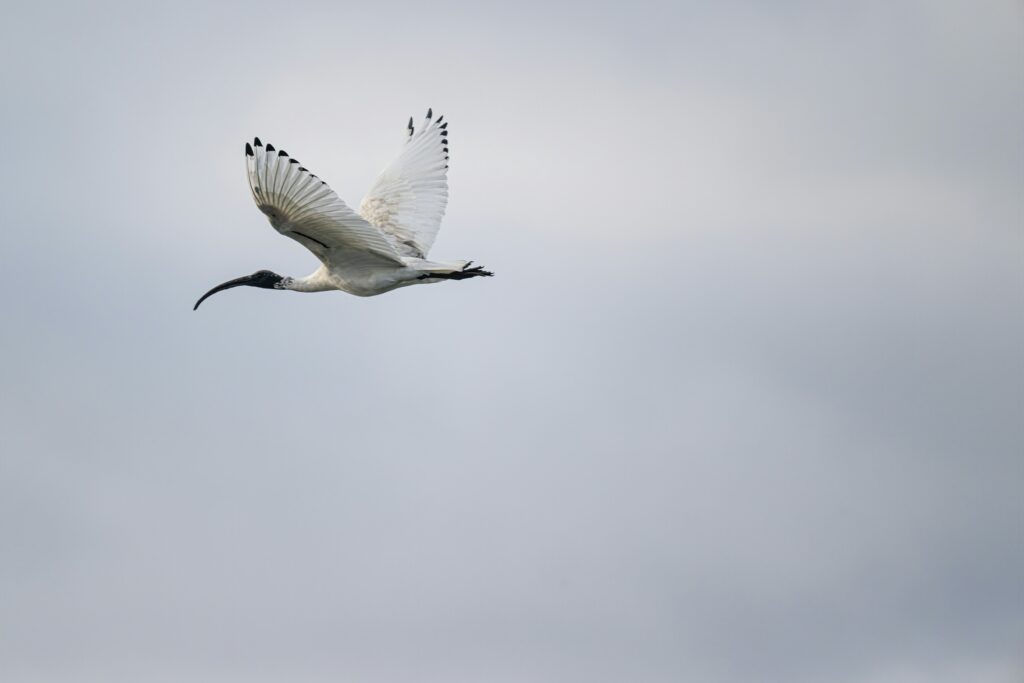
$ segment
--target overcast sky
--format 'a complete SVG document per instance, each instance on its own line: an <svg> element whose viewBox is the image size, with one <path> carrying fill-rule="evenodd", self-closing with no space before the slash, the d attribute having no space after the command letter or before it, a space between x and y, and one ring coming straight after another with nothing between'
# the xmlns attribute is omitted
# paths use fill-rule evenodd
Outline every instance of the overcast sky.
<svg viewBox="0 0 1024 683"><path fill-rule="evenodd" d="M441 2L7 3L0 32L3 323L0 333L0 676L6 683L405 682L1010 683L1024 678L1024 10L1019 2L738 3L626 2ZM397 149L407 118L431 108L451 121L451 202L433 257L477 260L497 277L405 289L374 298L237 289L190 309L211 285L262 268L301 277L317 265L310 253L276 233L254 207L244 177L243 142L256 134L297 156L353 206Z"/></svg>

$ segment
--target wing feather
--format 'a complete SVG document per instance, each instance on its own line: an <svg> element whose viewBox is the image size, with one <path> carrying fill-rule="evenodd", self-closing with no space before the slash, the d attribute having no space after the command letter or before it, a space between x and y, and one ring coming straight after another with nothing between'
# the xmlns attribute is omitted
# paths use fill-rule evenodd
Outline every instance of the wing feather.
<svg viewBox="0 0 1024 683"><path fill-rule="evenodd" d="M351 255L361 251L372 254L402 266L401 257L385 234L349 208L326 183L313 174L282 150L278 150L268 143L265 147L257 137L252 145L246 144L246 165L251 190L257 206L268 218L277 231L299 242L326 263L335 251L339 250Z"/></svg>
<svg viewBox="0 0 1024 683"><path fill-rule="evenodd" d="M425 258L436 238L448 201L447 169L449 156L448 151L447 123L442 123L443 116L434 121L429 109L424 123L416 130L410 118L403 147L397 157L383 170L360 205L359 214L390 237L398 251L405 256Z"/></svg>

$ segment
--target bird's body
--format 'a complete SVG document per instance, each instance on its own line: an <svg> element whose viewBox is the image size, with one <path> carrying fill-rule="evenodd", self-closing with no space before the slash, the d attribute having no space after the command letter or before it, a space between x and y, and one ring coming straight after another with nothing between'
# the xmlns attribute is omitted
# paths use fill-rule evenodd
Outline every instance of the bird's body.
<svg viewBox="0 0 1024 683"><path fill-rule="evenodd" d="M417 132L410 118L405 144L397 158L383 171L355 213L327 185L283 151L261 143L258 137L245 147L249 183L257 205L278 232L299 242L319 258L322 266L306 277L294 278L263 271L218 285L202 297L195 306L214 293L241 285L306 292L338 290L359 296L374 296L404 286L492 275L467 261L435 262L426 259L438 231L447 203L448 125L428 111L424 124Z"/></svg>

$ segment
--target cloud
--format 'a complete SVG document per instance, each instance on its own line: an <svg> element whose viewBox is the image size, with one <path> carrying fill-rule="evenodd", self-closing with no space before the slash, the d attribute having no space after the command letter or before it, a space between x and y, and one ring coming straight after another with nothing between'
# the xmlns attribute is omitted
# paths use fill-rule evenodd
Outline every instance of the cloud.
<svg viewBox="0 0 1024 683"><path fill-rule="evenodd" d="M0 397L0 661L13 680L532 680L883 681L1013 679L1023 616L1013 599L1024 564L1018 542L1024 318L1020 314L1020 27L1017 7L941 5L689 8L656 2L626 13L618 6L364 6L176 5L129 13L115 3L51 15L28 8L4 29L5 45L35 58L1 77L16 106L0 113L10 137L1 261L8 283ZM270 231L252 209L243 183L240 142L255 133L283 144L354 204L394 149L406 118L429 105L452 120L452 203L435 253L483 262L499 274L491 281L405 290L371 300L238 290L194 314L190 304L211 284L262 266L298 276L313 268L311 256Z"/></svg>

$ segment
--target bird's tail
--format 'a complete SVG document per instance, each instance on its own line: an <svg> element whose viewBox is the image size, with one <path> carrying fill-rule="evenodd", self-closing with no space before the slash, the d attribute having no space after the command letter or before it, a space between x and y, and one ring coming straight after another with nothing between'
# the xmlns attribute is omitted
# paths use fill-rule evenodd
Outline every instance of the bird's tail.
<svg viewBox="0 0 1024 683"><path fill-rule="evenodd" d="M459 280L477 277L489 277L494 274L480 266L470 267L473 261L458 261L446 263L436 263L420 259L406 258L404 260L409 267L414 268L420 273L416 279L428 282L437 282L443 280Z"/></svg>
<svg viewBox="0 0 1024 683"><path fill-rule="evenodd" d="M404 258L406 265L417 270L427 273L436 273L445 274L462 271L470 262L465 260L459 260L445 263L441 263L415 258Z"/></svg>

